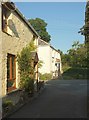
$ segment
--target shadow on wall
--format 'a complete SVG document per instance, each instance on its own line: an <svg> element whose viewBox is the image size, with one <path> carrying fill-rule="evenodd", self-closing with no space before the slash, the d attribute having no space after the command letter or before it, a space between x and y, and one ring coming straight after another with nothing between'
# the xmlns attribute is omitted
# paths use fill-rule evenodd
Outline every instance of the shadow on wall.
<svg viewBox="0 0 89 120"><path fill-rule="evenodd" d="M16 37L19 37L17 30L13 21L11 20L13 19L9 19L8 21L8 25L9 29L13 32Z"/></svg>

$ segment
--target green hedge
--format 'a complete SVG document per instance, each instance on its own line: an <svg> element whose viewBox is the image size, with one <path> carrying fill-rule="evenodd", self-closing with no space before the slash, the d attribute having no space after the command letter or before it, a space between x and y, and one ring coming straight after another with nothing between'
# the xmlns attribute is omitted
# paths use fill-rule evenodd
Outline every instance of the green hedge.
<svg viewBox="0 0 89 120"><path fill-rule="evenodd" d="M41 80L48 80L52 79L52 74L51 73L47 73L43 74L40 73L39 78Z"/></svg>
<svg viewBox="0 0 89 120"><path fill-rule="evenodd" d="M65 71L62 75L63 79L89 79L89 77L88 73L89 69L83 68L69 68L69 69Z"/></svg>

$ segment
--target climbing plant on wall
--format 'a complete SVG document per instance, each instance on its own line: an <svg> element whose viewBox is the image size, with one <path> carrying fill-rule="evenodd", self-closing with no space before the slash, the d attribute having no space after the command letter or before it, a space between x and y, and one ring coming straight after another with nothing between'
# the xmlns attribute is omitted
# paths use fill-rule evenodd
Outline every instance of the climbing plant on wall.
<svg viewBox="0 0 89 120"><path fill-rule="evenodd" d="M34 51L35 51L36 47L34 44L33 40L28 44L30 45L28 45L24 48L22 49L21 53L17 55L17 59L19 67L20 75L20 88L24 88L25 90L25 91L29 92L33 92L34 88L34 68L32 64L33 61L32 60L31 52Z"/></svg>

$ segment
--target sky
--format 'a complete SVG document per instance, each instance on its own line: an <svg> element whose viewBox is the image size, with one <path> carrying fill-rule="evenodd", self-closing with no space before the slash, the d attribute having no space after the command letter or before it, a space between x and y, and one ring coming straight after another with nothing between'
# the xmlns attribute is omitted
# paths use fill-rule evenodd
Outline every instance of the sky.
<svg viewBox="0 0 89 120"><path fill-rule="evenodd" d="M85 15L85 9L86 3L84 2L16 2L15 4L16 6L25 17L27 19L31 19L40 18L44 20L47 24L47 31L51 36L51 40L50 44L57 49L59 49L65 53L71 48L74 41L80 41L80 43L83 43L84 41L84 36L83 36L80 34L78 32L83 25L84 25Z"/></svg>

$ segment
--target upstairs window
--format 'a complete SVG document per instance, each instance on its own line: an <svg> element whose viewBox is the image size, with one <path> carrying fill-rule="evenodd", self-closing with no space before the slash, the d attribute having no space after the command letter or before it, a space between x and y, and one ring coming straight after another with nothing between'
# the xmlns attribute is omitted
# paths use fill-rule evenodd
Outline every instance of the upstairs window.
<svg viewBox="0 0 89 120"><path fill-rule="evenodd" d="M7 23L8 15L7 17L8 9L6 7L5 8L3 4L2 7L2 30L3 32L7 32Z"/></svg>
<svg viewBox="0 0 89 120"><path fill-rule="evenodd" d="M36 35L33 35L33 39L34 41L36 37L34 36Z"/></svg>
<svg viewBox="0 0 89 120"><path fill-rule="evenodd" d="M12 27L12 21L11 12L6 6L2 5L2 31L10 35L12 35L12 29L13 25Z"/></svg>

